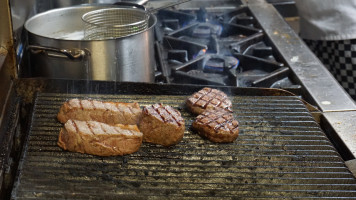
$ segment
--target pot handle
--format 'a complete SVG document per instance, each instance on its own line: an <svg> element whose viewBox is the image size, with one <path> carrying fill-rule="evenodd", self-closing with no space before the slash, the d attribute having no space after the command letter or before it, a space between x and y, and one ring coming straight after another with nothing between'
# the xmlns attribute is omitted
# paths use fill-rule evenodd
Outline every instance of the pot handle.
<svg viewBox="0 0 356 200"><path fill-rule="evenodd" d="M89 55L89 51L87 50L83 50L75 48L71 49L61 49L57 48L40 46L34 45L29 45L26 50L30 50L32 54L38 54L43 53L50 57L63 58L68 58L72 60L81 60L85 58L85 57Z"/></svg>

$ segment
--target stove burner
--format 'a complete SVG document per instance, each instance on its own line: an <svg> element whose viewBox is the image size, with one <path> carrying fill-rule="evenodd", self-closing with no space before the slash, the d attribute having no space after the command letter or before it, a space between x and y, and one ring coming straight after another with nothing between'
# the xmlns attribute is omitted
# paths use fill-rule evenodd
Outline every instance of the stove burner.
<svg viewBox="0 0 356 200"><path fill-rule="evenodd" d="M211 34L211 28L209 26L203 25L198 25L193 31L192 36L194 37L201 38L199 37L205 38L209 38Z"/></svg>
<svg viewBox="0 0 356 200"><path fill-rule="evenodd" d="M226 56L220 55L212 54L206 56L203 61L203 67L202 67L204 72L215 73L222 73L227 71L228 70L236 69L238 65L239 61L239 60L232 56Z"/></svg>
<svg viewBox="0 0 356 200"><path fill-rule="evenodd" d="M220 36L222 32L222 26L220 25L204 23L201 23L196 26L192 32L192 37L201 38L210 38L212 34L213 35Z"/></svg>

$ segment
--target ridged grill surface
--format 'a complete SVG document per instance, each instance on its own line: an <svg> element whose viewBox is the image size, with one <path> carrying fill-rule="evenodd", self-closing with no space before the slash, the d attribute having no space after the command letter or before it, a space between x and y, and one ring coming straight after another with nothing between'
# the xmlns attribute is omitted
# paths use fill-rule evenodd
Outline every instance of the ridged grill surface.
<svg viewBox="0 0 356 200"><path fill-rule="evenodd" d="M12 194L12 199L161 199L165 198L176 199L256 199L260 198L273 199L356 199L356 180L345 166L344 162L301 102L295 97L262 97L232 96L234 115L239 122L240 134L235 143L219 144L210 142L191 130L191 125L195 117L184 108L184 102L187 96L99 95L48 94L40 93L36 99L30 132L19 168L19 172ZM178 145L168 148L144 143L138 152L128 156L102 157L64 151L56 145L59 130L63 126L55 119L61 103L71 98L88 98L103 100L128 102L137 101L143 106L159 103L173 107L181 111L186 123L186 131L183 139Z"/></svg>

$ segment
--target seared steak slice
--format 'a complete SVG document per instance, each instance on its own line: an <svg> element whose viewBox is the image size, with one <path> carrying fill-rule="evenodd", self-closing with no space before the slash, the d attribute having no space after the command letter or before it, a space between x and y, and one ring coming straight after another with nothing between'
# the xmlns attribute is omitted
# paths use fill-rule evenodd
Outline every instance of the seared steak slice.
<svg viewBox="0 0 356 200"><path fill-rule="evenodd" d="M142 117L139 123L139 128L143 134L143 141L146 142L163 145L164 146L170 146L178 143L183 137L185 129L185 123L179 111L176 110L169 106L164 106L161 104L156 104L151 106L147 106L143 108Z"/></svg>
<svg viewBox="0 0 356 200"><path fill-rule="evenodd" d="M234 119L233 114L225 110L221 109L216 109L214 110L205 110L202 114L198 115L195 121L193 122L192 127L201 135L205 137L214 142L222 143L229 142L233 142L238 136L239 130L238 125L238 121Z"/></svg>
<svg viewBox="0 0 356 200"><path fill-rule="evenodd" d="M113 125L118 124L129 124L133 125L138 123L140 117L142 112L140 108L138 103L133 103L111 102L104 102L93 100L87 100L71 99L62 105L59 112L57 116L58 120L63 123L67 122L69 119L87 121L96 121L105 123Z"/></svg>
<svg viewBox="0 0 356 200"><path fill-rule="evenodd" d="M86 121L72 120L70 119L65 123L64 128L61 129L58 140L58 145L65 150L102 156L108 156L123 155L130 154L136 152L139 148L142 142L142 134L136 125L120 125L112 126L107 124L94 121Z"/></svg>
<svg viewBox="0 0 356 200"><path fill-rule="evenodd" d="M230 100L227 95L223 92L219 90L205 87L201 90L195 93L186 100L186 104L190 111L195 114L199 114L206 110L212 109L219 108L225 109L231 111L232 104Z"/></svg>

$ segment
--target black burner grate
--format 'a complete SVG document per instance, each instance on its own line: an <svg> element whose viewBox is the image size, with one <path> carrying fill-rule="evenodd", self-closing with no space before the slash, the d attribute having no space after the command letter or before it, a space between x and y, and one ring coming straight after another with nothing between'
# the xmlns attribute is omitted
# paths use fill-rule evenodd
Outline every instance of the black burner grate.
<svg viewBox="0 0 356 200"><path fill-rule="evenodd" d="M174 199L255 199L259 198L274 199L356 199L356 180L345 166L341 158L300 100L294 97L232 96L234 113L240 124L240 135L234 143L226 144L216 144L200 137L190 129L194 116L185 111L184 102L187 96L161 95L94 95L54 94L40 93L36 99L30 132L19 168L18 176L12 194L12 199L159 199L167 198ZM186 129L183 141L174 147L166 148L150 144L143 144L138 152L128 156L102 157L64 151L56 145L59 130L62 126L55 118L61 104L66 100L74 97L127 102L136 100L142 106L159 102L170 105L180 110L186 121Z"/></svg>

